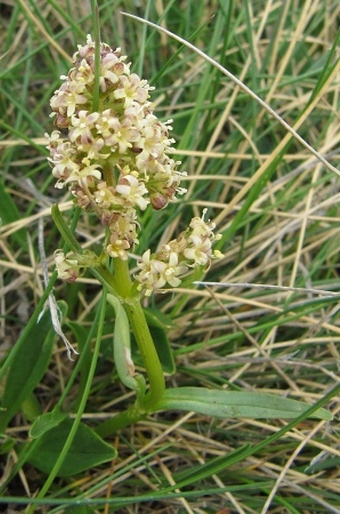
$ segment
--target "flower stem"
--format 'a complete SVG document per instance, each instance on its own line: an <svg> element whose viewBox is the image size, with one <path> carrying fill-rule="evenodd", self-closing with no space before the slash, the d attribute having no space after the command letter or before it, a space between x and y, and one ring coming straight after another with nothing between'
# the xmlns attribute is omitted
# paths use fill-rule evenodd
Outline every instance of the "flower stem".
<svg viewBox="0 0 340 514"><path fill-rule="evenodd" d="M136 302L132 304L126 303L124 306L127 314L139 349L142 356L145 368L149 381L149 389L143 401L143 407L149 411L152 411L155 406L163 396L165 389L165 384L164 375L154 343L147 324L143 310L139 302Z"/></svg>
<svg viewBox="0 0 340 514"><path fill-rule="evenodd" d="M143 401L142 408L152 412L153 408L162 397L165 390L165 382L162 368L152 337L150 333L142 306L141 307L139 296L132 294L132 283L127 262L120 259L114 259L114 274L116 290L122 301L125 310L129 319L132 331L136 340L139 350L141 354L149 382L149 389Z"/></svg>
<svg viewBox="0 0 340 514"><path fill-rule="evenodd" d="M133 405L126 410L117 414L117 415L112 418L105 421L98 426L95 430L99 436L104 438L124 428L145 418L147 414L139 408Z"/></svg>
<svg viewBox="0 0 340 514"><path fill-rule="evenodd" d="M93 103L92 107L94 113L99 110L99 99L100 77L100 30L99 13L98 4L96 0L91 0L94 25L95 49L95 71L94 76L95 76L93 92Z"/></svg>
<svg viewBox="0 0 340 514"><path fill-rule="evenodd" d="M123 412L115 422L112 421L114 427L120 425L125 426L145 417L146 414L153 411L155 406L163 396L165 389L165 383L163 371L145 316L139 297L133 290L133 284L131 279L127 261L117 258L114 261L114 269L112 274L105 266L94 267L90 267L92 272L108 291L119 298L129 319L130 325L142 357L149 384L149 388L144 398L137 398L137 404L124 414ZM59 230L71 249L78 254L82 255L82 249L67 226L61 215L57 205L52 208L53 218Z"/></svg>

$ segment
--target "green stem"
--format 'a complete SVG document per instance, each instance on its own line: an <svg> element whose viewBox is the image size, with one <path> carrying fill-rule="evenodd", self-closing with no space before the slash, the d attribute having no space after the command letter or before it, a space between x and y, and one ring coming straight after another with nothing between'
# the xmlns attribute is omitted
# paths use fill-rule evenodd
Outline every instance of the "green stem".
<svg viewBox="0 0 340 514"><path fill-rule="evenodd" d="M51 209L52 218L58 230L62 236L65 242L72 251L77 254L81 255L83 252L81 245L77 241L67 225L60 212L58 205L54 204Z"/></svg>
<svg viewBox="0 0 340 514"><path fill-rule="evenodd" d="M138 406L133 405L126 410L118 414L112 418L105 421L98 426L95 430L99 436L104 438L128 426L144 419L147 415L146 411L142 411Z"/></svg>
<svg viewBox="0 0 340 514"><path fill-rule="evenodd" d="M134 304L126 303L125 302L124 307L128 316L131 326L134 335L140 352L142 356L143 361L149 382L149 389L143 402L143 407L149 411L153 411L154 407L163 396L165 389L165 383L163 371L155 346L146 321L144 312L139 302L132 303Z"/></svg>
<svg viewBox="0 0 340 514"><path fill-rule="evenodd" d="M113 275L115 283L115 289L120 298L124 300L127 299L127 300L132 298L132 282L127 261L123 261L122 259L116 258L113 261L114 270L113 268Z"/></svg>
<svg viewBox="0 0 340 514"><path fill-rule="evenodd" d="M135 404L131 406L125 411L118 414L113 418L102 423L96 428L96 432L103 438L127 426L137 422L145 418L149 412L153 412L160 399L162 398L165 390L165 382L163 372L153 340L148 327L144 312L140 303L139 296L133 294L133 286L127 262L120 259L115 259L113 276L115 287L115 293L119 298L129 319L130 325L132 330L142 357L149 384L149 389L144 398L138 398Z"/></svg>
<svg viewBox="0 0 340 514"><path fill-rule="evenodd" d="M140 402L140 413L128 414L126 419L139 419L147 412L152 412L154 407L163 396L165 389L165 382L162 368L140 301L139 296L133 292L133 284L131 279L128 265L126 261L116 258L114 261L114 269L113 274L103 266L90 268L92 273L104 286L109 291L120 299L126 312L135 338L142 357L149 383L149 389L142 402ZM70 231L61 215L58 207L56 204L52 209L52 215L58 229L71 249L77 254L82 255L82 249Z"/></svg>
<svg viewBox="0 0 340 514"><path fill-rule="evenodd" d="M82 256L84 252L81 246L75 238L70 229L67 225L61 213L57 204L53 205L51 210L52 216L56 226L68 247L71 250L78 256L78 258ZM113 294L116 294L115 277L103 266L98 267L90 267L90 271L107 290Z"/></svg>
<svg viewBox="0 0 340 514"><path fill-rule="evenodd" d="M93 112L97 112L99 109L99 100L100 78L100 28L99 13L98 4L96 0L91 0L91 7L93 19L93 25L95 45L95 69L94 78L95 76L93 91L93 104L92 106Z"/></svg>
<svg viewBox="0 0 340 514"><path fill-rule="evenodd" d="M142 357L149 382L149 390L144 400L142 407L151 411L156 404L162 397L165 390L165 383L163 371L145 316L143 309L140 303L139 297L132 294L132 283L127 262L120 259L114 259L114 274L116 290L123 301L123 305L129 319L132 330Z"/></svg>

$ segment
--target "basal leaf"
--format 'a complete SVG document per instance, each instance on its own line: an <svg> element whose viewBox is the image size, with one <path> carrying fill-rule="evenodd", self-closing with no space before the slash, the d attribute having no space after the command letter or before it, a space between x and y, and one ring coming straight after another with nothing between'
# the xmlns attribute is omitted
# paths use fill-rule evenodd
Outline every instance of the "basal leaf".
<svg viewBox="0 0 340 514"><path fill-rule="evenodd" d="M71 476L109 461L113 460L117 454L116 450L109 444L104 441L90 428L86 424L81 423L77 431L68 453L60 469L57 476L62 477ZM66 441L73 424L73 420L67 419L56 427L43 434L35 444L34 450L29 456L28 461L39 470L47 474L51 471L61 452Z"/></svg>
<svg viewBox="0 0 340 514"><path fill-rule="evenodd" d="M0 417L0 430L4 429L20 407L24 400L29 396L40 381L46 371L49 362L51 357L55 336L51 323L51 317L49 311L46 311L39 322L31 330L27 332L26 337L16 354L7 374L1 405L7 410Z"/></svg>
<svg viewBox="0 0 340 514"><path fill-rule="evenodd" d="M261 418L294 418L306 411L310 406L309 404L299 401L277 396L273 394L254 392L215 390L197 387L181 387L166 390L164 396L158 405L156 410L163 410L174 409L192 411L206 415L221 418L240 418L245 417L258 419ZM324 409L319 409L313 413L313 418L331 420L332 416L330 412Z"/></svg>

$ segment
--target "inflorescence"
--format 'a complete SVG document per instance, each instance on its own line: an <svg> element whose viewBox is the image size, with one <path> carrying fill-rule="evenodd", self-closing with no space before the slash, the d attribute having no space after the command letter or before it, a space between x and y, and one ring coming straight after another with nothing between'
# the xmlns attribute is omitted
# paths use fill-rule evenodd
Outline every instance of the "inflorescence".
<svg viewBox="0 0 340 514"><path fill-rule="evenodd" d="M153 112L154 106L149 100L150 84L130 71L130 66L118 48L114 51L105 43L100 44L100 69L98 108L94 112L93 105L95 94L95 44L89 35L85 46L79 45L73 59L74 66L70 69L67 76L62 76L63 83L51 99L52 116L57 127L48 138L49 159L57 188L68 187L77 205L87 212L95 212L107 232L104 252L110 257L127 260L129 254L138 244L138 210L144 211L150 205L155 209L163 209L177 195L187 191L180 187L180 180L185 173L178 171L179 162L170 157L174 140L169 135L172 120L162 123ZM205 222L203 218L193 218L188 228L177 239L166 244L154 255L148 249L138 262L139 272L136 276L140 289L148 294L167 285L176 287L182 282L179 277L195 266L209 266L211 258L221 256L220 252L211 250L212 242L220 237L213 234L214 224ZM82 268L91 265L91 258L80 259L72 251L66 255L58 249L55 256L59 277L74 282Z"/></svg>

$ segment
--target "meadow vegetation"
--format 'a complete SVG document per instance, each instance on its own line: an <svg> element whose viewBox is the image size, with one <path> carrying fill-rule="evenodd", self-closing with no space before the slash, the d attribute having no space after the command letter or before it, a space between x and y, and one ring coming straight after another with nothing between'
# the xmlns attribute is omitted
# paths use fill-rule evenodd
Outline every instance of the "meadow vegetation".
<svg viewBox="0 0 340 514"><path fill-rule="evenodd" d="M335 0L273 0L99 1L100 39L128 56L132 70L156 88L150 92L156 114L163 122L172 119L175 159L181 161L182 183L187 192L156 213L148 208L140 214L139 246L132 260L131 273L136 273L135 259L150 247L153 252L185 230L192 217L201 217L204 209L222 237L214 243L224 256L212 261L210 269L194 285L184 282L170 291L146 296L143 300L154 339L174 354L164 356L167 387L199 387L220 390L271 393L328 409L334 420L298 417L291 419L220 418L176 410L160 411L111 434L97 428L131 404L135 395L118 378L112 352L114 310L102 301L102 288L89 272L70 284L57 279L53 253L65 244L50 212L56 202L66 224L84 248L99 253L106 232L96 218L76 209L68 190L55 188L45 134L54 130L49 101L70 67L73 54L94 30L94 16L89 2L78 0L6 0L0 4L0 341L2 411L0 415L0 511L51 513L175 513L303 514L340 513L339 466L339 359L340 121L339 117L340 41L340 4ZM62 331L78 353L71 361L62 339L52 329L47 295L53 291L63 317ZM70 449L44 447L42 434L51 428L56 438L69 434L77 417L83 421ZM133 358L138 371L143 372L143 363L133 343ZM61 456L64 465L53 476L53 463Z"/></svg>

